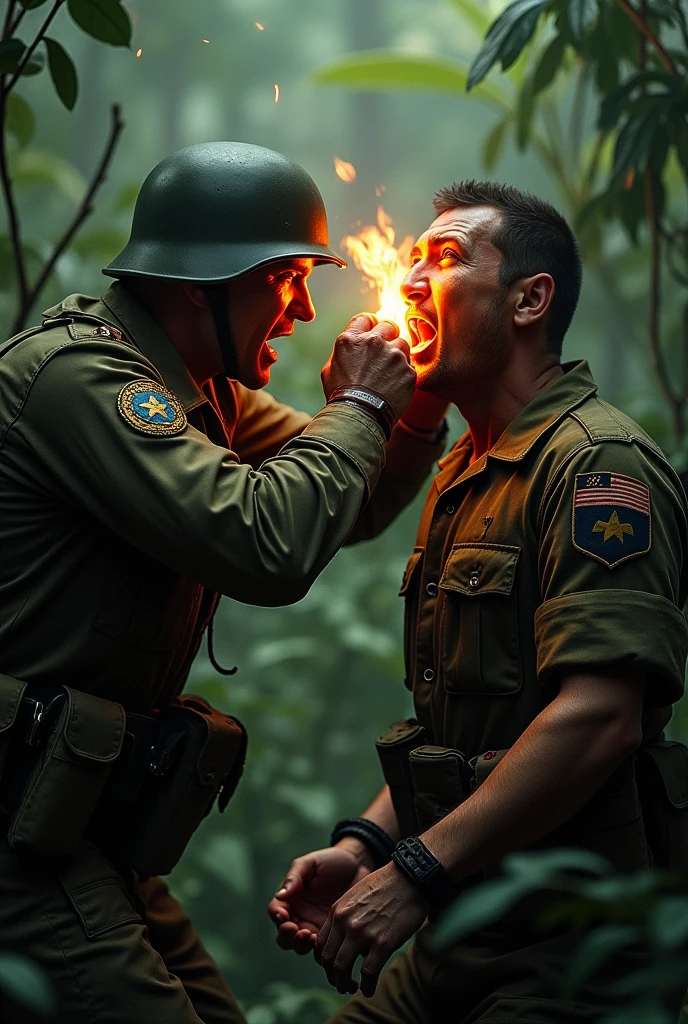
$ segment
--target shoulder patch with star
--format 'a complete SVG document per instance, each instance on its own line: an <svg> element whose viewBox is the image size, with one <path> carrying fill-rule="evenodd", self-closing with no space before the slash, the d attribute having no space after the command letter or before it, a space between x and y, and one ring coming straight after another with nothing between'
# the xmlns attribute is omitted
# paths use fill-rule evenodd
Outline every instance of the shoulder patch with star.
<svg viewBox="0 0 688 1024"><path fill-rule="evenodd" d="M651 546L651 517L650 488L639 480L625 475L609 472L596 472L576 475L572 522L572 540L575 548L612 568L631 558L647 553Z"/></svg>
<svg viewBox="0 0 688 1024"><path fill-rule="evenodd" d="M124 386L118 395L118 410L127 423L140 432L152 435L173 436L182 432L187 427L187 419L182 405L173 393L153 380L142 379L130 383Z"/></svg>

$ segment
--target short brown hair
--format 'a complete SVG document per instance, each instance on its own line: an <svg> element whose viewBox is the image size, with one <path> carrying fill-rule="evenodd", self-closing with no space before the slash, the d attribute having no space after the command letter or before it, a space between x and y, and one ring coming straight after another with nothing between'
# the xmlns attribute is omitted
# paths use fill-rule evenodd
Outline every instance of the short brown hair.
<svg viewBox="0 0 688 1024"><path fill-rule="evenodd" d="M582 264L576 239L566 221L552 205L536 196L509 185L470 179L441 188L436 192L433 203L437 215L460 206L490 206L499 210L503 217L490 241L504 254L500 270L500 283L505 290L517 279L544 272L550 274L556 284L547 326L547 339L550 350L561 354L563 339L572 319L580 294L582 279Z"/></svg>

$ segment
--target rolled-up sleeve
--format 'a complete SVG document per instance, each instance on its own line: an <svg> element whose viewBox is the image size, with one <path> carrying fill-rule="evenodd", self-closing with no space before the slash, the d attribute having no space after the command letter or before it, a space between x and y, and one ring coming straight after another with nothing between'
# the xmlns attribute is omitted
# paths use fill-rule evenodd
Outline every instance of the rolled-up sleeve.
<svg viewBox="0 0 688 1024"><path fill-rule="evenodd" d="M685 661L688 650L688 630L682 608L685 601L686 501L675 474L658 453L637 443L603 442L580 451L560 472L543 500L540 527L539 570L543 600L534 617L538 676L545 686L557 682L564 674L577 671L628 670L643 673L647 679L646 698L648 705L663 706L677 701L683 693Z"/></svg>

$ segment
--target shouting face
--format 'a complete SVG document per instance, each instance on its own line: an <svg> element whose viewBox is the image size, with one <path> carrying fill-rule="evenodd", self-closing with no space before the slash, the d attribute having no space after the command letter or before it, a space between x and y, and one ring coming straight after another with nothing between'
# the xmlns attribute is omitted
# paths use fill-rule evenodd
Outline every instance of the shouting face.
<svg viewBox="0 0 688 1024"><path fill-rule="evenodd" d="M412 343L411 356L420 389L454 402L468 396L482 382L491 378L504 367L509 355L508 315L505 300L505 292L498 279L502 255L490 240L499 223L500 213L487 205L451 209L441 214L419 238L411 254L411 268L402 285L402 294L408 306L406 317Z"/></svg>
<svg viewBox="0 0 688 1024"><path fill-rule="evenodd" d="M295 320L310 322L315 318L315 312L306 281L316 261L305 258L290 258L265 265L228 282L228 304L231 335L236 351L239 381L252 390L260 389L269 382L271 367L279 356L270 344L269 340L293 334Z"/></svg>

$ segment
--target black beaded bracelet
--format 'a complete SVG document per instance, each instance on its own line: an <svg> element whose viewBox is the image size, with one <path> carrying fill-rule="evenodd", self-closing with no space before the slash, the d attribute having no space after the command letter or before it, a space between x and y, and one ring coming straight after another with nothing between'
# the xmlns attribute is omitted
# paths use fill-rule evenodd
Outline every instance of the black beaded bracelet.
<svg viewBox="0 0 688 1024"><path fill-rule="evenodd" d="M360 817L340 820L334 827L331 838L331 845L335 845L345 836L353 836L363 843L369 851L376 868L379 868L390 862L395 846L394 842L387 832L370 819Z"/></svg>
<svg viewBox="0 0 688 1024"><path fill-rule="evenodd" d="M462 887L451 879L439 860L433 855L419 838L413 836L401 841L392 853L392 860L396 866L432 906L441 909L445 907L460 895Z"/></svg>

